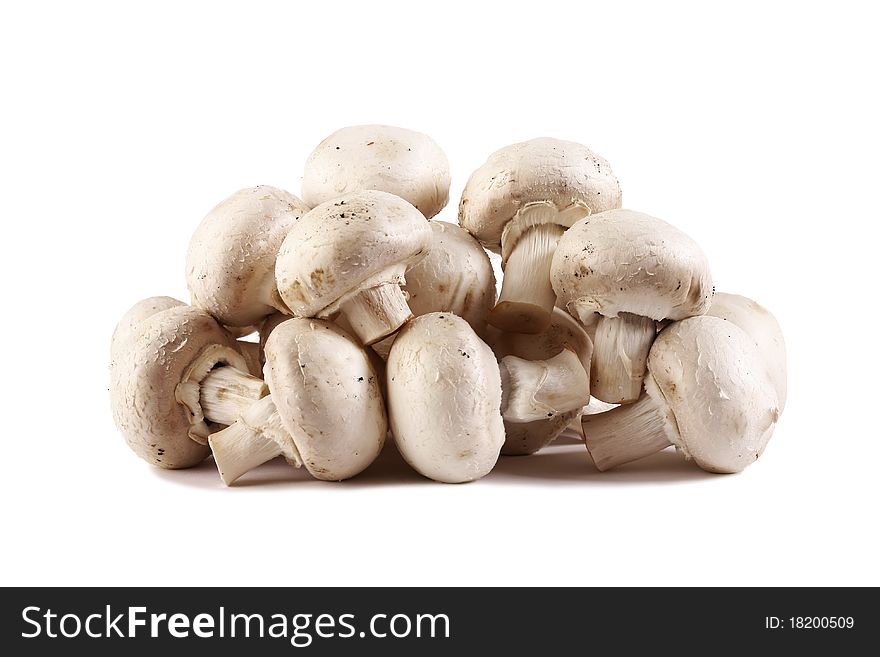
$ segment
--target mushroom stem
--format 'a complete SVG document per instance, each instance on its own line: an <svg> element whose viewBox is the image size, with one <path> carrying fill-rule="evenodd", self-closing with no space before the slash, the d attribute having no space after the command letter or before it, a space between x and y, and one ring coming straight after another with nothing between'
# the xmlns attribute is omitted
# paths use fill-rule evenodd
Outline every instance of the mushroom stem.
<svg viewBox="0 0 880 657"><path fill-rule="evenodd" d="M199 401L205 418L209 421L229 426L256 401L269 394L268 388L264 381L230 366L221 366L214 369L201 380L199 390Z"/></svg>
<svg viewBox="0 0 880 657"><path fill-rule="evenodd" d="M341 304L341 310L363 345L367 346L379 341L396 331L413 316L400 285L395 282L387 282L360 291Z"/></svg>
<svg viewBox="0 0 880 657"><path fill-rule="evenodd" d="M502 387L502 416L506 422L523 423L548 419L559 414L580 409L590 401L589 377L577 355L569 349L563 349L555 356L546 360L527 360L511 355L503 357L500 364Z"/></svg>
<svg viewBox="0 0 880 657"><path fill-rule="evenodd" d="M248 363L239 350L223 344L210 344L196 355L184 371L174 391L175 399L184 409L189 422L189 438L205 446L211 429L206 422L228 424L236 420L239 414L260 398L268 394L268 389L263 381L247 373ZM216 375L214 384L203 392L202 387L203 381L211 375ZM211 411L206 411L202 405L206 401Z"/></svg>
<svg viewBox="0 0 880 657"><path fill-rule="evenodd" d="M586 447L597 469L603 471L650 455L660 451L673 444L669 439L667 415L648 394L644 394L639 400L632 404L620 406L609 411L582 417L582 424Z"/></svg>
<svg viewBox="0 0 880 657"><path fill-rule="evenodd" d="M565 228L557 224L541 224L528 229L515 244L511 252L506 257L502 287L498 302L489 315L489 323L503 331L534 334L542 332L550 325L551 313L556 301L556 295L551 286L550 271L553 254Z"/></svg>
<svg viewBox="0 0 880 657"><path fill-rule="evenodd" d="M208 441L223 483L228 486L245 473L278 456L284 455L290 463L296 467L301 465L299 454L291 438L284 427L280 416L270 394L253 404L243 413L239 419L226 428L209 436Z"/></svg>
<svg viewBox="0 0 880 657"><path fill-rule="evenodd" d="M605 402L626 404L634 402L639 399L646 370L647 357L656 334L656 322L648 317L621 312L616 318L601 317L596 326L590 384L593 395Z"/></svg>

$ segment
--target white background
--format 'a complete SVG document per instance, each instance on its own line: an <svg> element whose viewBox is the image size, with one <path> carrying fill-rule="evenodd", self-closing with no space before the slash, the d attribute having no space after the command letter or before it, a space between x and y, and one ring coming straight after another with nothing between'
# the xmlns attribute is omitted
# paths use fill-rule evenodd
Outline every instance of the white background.
<svg viewBox="0 0 880 657"><path fill-rule="evenodd" d="M0 197L3 343L0 584L286 584L576 584L879 585L878 540L877 317L878 126L876 22L862 9L871 3L737 3L724 11L708 3L648 5L611 2L336 3L303 3L103 3L4 3L0 15ZM709 255L718 289L753 296L777 314L789 342L789 405L762 460L740 476L710 476L668 452L611 473L597 473L579 445L554 446L531 458L504 458L490 477L456 487L424 481L388 453L367 474L344 484L319 483L279 462L256 471L235 488L223 489L211 460L192 471L161 472L135 458L116 431L109 412L107 364L110 334L120 314L140 298L163 293L185 299L184 254L191 232L211 206L240 187L269 183L299 193L303 162L318 141L341 126L375 121L426 131L447 151L453 167L452 202L440 218L455 221L455 206L467 176L497 147L541 135L584 142L609 160L623 185L625 205L669 220L697 239Z"/></svg>

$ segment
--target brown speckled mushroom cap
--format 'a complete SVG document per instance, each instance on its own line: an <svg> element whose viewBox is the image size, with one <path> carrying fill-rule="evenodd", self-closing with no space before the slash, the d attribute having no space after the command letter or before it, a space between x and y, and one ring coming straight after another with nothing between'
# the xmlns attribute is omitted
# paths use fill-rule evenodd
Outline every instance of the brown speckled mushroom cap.
<svg viewBox="0 0 880 657"><path fill-rule="evenodd" d="M365 286L374 285L378 282L402 282L405 270L420 260L430 248L432 237L431 225L416 208L401 198L385 192L371 190L353 193L319 205L303 216L291 229L281 245L276 264L277 287L284 301L294 315L301 317L328 317L337 311L342 299L354 295Z"/></svg>
<svg viewBox="0 0 880 657"><path fill-rule="evenodd" d="M553 212L534 214L535 220L547 219L567 226L586 215L620 207L622 195L618 181L606 160L586 147L578 143L550 138L539 138L507 146L491 154L486 162L473 172L466 184L459 206L459 224L477 237L487 249L502 253L502 235L507 232L504 240L509 250L528 226L508 225L527 204L542 203L552 207Z"/></svg>
<svg viewBox="0 0 880 657"><path fill-rule="evenodd" d="M189 306L177 306L154 314L143 321L136 332L121 349L116 365L112 370L111 399L114 421L132 450L145 461L162 468L173 469L190 467L202 461L209 453L208 445L197 443L195 437L205 441L209 430L198 407L190 409L178 401L180 384L188 380L196 382L217 364L225 363L247 372L246 363L238 351L236 342L208 313Z"/></svg>
<svg viewBox="0 0 880 657"><path fill-rule="evenodd" d="M292 438L302 463L315 478L331 481L346 479L359 473L374 460L381 450L387 431L387 419L378 377L365 351L354 339L333 323L314 319L290 319L275 326L266 342L264 373L275 405L285 428Z"/></svg>
<svg viewBox="0 0 880 657"><path fill-rule="evenodd" d="M304 200L313 207L351 192L377 190L388 192L407 200L428 218L433 217L447 204L450 184L449 162L443 151L428 135L397 127L381 125L360 125L340 129L322 141L310 155L305 165L302 192Z"/></svg>
<svg viewBox="0 0 880 657"><path fill-rule="evenodd" d="M115 327L111 340L111 368L115 362L120 350L137 331L144 320L156 314L169 308L187 305L183 302L168 296L156 296L144 299L136 303L126 311Z"/></svg>
<svg viewBox="0 0 880 657"><path fill-rule="evenodd" d="M258 324L266 315L286 308L276 292L274 271L276 255L287 232L310 208L291 193L269 186L258 186L240 190L213 208L201 222L192 236L186 258L186 277L193 305L208 312L224 325L238 327Z"/></svg>
<svg viewBox="0 0 880 657"><path fill-rule="evenodd" d="M634 211L621 209L608 211L585 218L569 228L559 241L551 267L551 282L558 297L557 302L575 316L589 312L597 312L607 317L614 317L623 312L658 320L669 319L676 320L705 313L711 302L713 291L712 280L706 256L694 240L665 221Z"/></svg>

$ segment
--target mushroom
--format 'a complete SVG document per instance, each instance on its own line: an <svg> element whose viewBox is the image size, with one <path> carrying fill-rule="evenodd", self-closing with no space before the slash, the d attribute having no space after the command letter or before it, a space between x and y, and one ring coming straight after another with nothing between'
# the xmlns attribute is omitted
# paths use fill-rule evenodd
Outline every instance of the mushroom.
<svg viewBox="0 0 880 657"><path fill-rule="evenodd" d="M327 318L342 311L362 344L371 345L394 332L413 315L401 288L406 270L418 262L430 248L432 233L429 222L408 202L389 193L378 191L364 191L346 195L318 206L306 214L294 225L281 245L276 264L277 287L285 303L295 316Z"/></svg>
<svg viewBox="0 0 880 657"><path fill-rule="evenodd" d="M156 466L169 469L191 467L208 456L207 436L219 424L231 424L239 413L267 394L268 390L263 382L247 373L247 364L236 342L210 315L199 309L188 306L174 306L149 316L140 323L136 331L119 349L115 365L111 370L111 401L116 425L136 454Z"/></svg>
<svg viewBox="0 0 880 657"><path fill-rule="evenodd" d="M416 317L432 312L444 311L453 313L466 320L481 337L485 334L488 315L495 303L496 281L489 257L476 239L459 226L441 221L431 221L433 237L429 253L406 273L406 281L402 288L408 296L408 306ZM395 336L391 335L371 346L385 360Z"/></svg>
<svg viewBox="0 0 880 657"><path fill-rule="evenodd" d="M525 455L534 453L556 439L565 429L568 424L580 415L580 408L590 401L588 373L593 349L592 343L582 327L560 308L553 308L550 325L541 333L536 335L499 331L496 327L488 326L486 339L500 362L509 365L513 356L528 361L544 362L564 354L576 355L581 372L575 379L582 381L580 390L565 391L562 400L556 399L556 403L569 409L565 413L553 408L553 417L547 415L551 410L546 411L541 419L527 422L516 422L507 416L504 423L506 438L502 453L508 455ZM509 398L510 382L506 384ZM537 396L533 385L532 396ZM541 382L539 378L530 380Z"/></svg>
<svg viewBox="0 0 880 657"><path fill-rule="evenodd" d="M551 266L552 284L561 305L586 324L596 321L595 312L601 315L596 322L591 377L591 393L603 401L611 403L632 403L640 396L648 353L657 333L657 320L678 320L705 313L711 302L713 288L707 258L695 241L666 222L632 210L610 210L584 219L572 226L559 241Z"/></svg>
<svg viewBox="0 0 880 657"><path fill-rule="evenodd" d="M636 403L620 406L608 412L582 417L586 446L597 468L604 470L653 454L671 445L708 472L733 473L741 471L760 456L771 436L780 413L779 397L754 339L731 322L713 316L699 316L672 323L659 334L650 350L644 393Z"/></svg>
<svg viewBox="0 0 880 657"><path fill-rule="evenodd" d="M500 370L502 385L502 415L505 422L524 423L554 417L559 414L582 409L589 401L589 375L578 357L573 351L564 348L554 357L543 360L529 360L510 355L500 360Z"/></svg>
<svg viewBox="0 0 880 657"><path fill-rule="evenodd" d="M246 327L260 323L265 317L276 311L290 313L277 293L274 272L276 255L287 232L309 209L299 198L285 191L269 186L258 186L240 190L213 208L198 226L191 239L186 258L186 278L193 305L211 314L222 324L232 327Z"/></svg>
<svg viewBox="0 0 880 657"><path fill-rule="evenodd" d="M121 350L136 333L143 322L150 317L169 308L187 305L185 303L174 298L166 296L156 296L141 300L127 310L117 324L111 338L111 368L116 361Z"/></svg>
<svg viewBox="0 0 880 657"><path fill-rule="evenodd" d="M499 370L493 353L466 321L448 312L436 312L415 318L401 330L391 348L387 363L388 410L392 433L399 451L407 462L422 475L440 482L458 483L476 480L490 472L497 460L504 441L504 428L500 410L502 392Z"/></svg>
<svg viewBox="0 0 880 657"><path fill-rule="evenodd" d="M208 438L222 480L227 485L257 466L281 454L294 467L304 466L314 478L330 481L343 480L356 475L372 463L381 450L387 430L387 419L377 377L366 353L353 338L331 322L312 319L289 319L275 326L265 344L265 377L271 393L244 411L235 423Z"/></svg>
<svg viewBox="0 0 880 657"><path fill-rule="evenodd" d="M550 323L550 315L556 301L549 274L551 260L559 238L569 226L588 215L621 206L621 193L619 184L607 161L581 144L549 138L541 138L505 147L493 153L486 162L471 175L463 192L459 208L459 224L477 237L486 248L500 254L505 274L499 299L489 318L490 323L504 331L540 334Z"/></svg>
<svg viewBox="0 0 880 657"><path fill-rule="evenodd" d="M445 154L435 142L425 134L401 128L381 125L360 125L340 129L322 141L309 156L305 165L302 189L304 201L313 207L349 193L370 190L385 191L400 197L412 204L427 218L433 217L447 204L450 184L449 163Z"/></svg>
<svg viewBox="0 0 880 657"><path fill-rule="evenodd" d="M753 339L777 392L780 412L784 411L787 395L787 371L785 341L778 322L768 310L756 302L746 297L732 294L716 292L706 315L715 316L729 321L743 330Z"/></svg>

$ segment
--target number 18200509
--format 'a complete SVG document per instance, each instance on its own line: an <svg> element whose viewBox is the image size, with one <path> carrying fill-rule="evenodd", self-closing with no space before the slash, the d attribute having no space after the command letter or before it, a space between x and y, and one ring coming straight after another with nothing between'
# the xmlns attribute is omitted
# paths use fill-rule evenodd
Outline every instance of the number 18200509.
<svg viewBox="0 0 880 657"><path fill-rule="evenodd" d="M765 628L770 629L852 629L854 626L854 617L849 616L845 617L841 616L837 617L832 616L828 617L822 616L794 616L787 618L782 618L774 616L767 616L765 619Z"/></svg>

